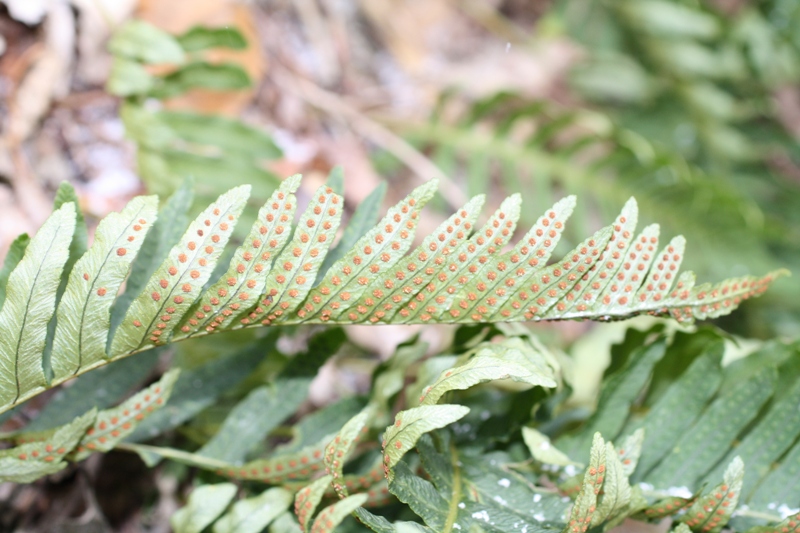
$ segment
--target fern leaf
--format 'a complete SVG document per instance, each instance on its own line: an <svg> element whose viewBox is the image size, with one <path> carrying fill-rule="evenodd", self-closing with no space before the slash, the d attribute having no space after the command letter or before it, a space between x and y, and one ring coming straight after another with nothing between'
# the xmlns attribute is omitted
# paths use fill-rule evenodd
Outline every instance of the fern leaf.
<svg viewBox="0 0 800 533"><path fill-rule="evenodd" d="M755 527L747 531L747 533L796 533L800 532L800 513L792 514L787 517L781 522L775 525L767 526Z"/></svg>
<svg viewBox="0 0 800 533"><path fill-rule="evenodd" d="M586 471L580 492L570 513L568 524L562 533L584 533L594 521L598 503L598 496L602 488L606 469L606 445L600 434L596 432L591 448L589 465Z"/></svg>
<svg viewBox="0 0 800 533"><path fill-rule="evenodd" d="M346 498L322 510L315 520L310 529L310 533L331 533L347 516L365 503L368 498L368 494L358 494Z"/></svg>
<svg viewBox="0 0 800 533"><path fill-rule="evenodd" d="M603 386L598 409L579 432L567 435L557 440L556 445L571 457L580 460L588 447L595 433L599 432L609 435L617 435L622 427L632 404L640 394L643 387L650 377L653 367L664 356L666 349L665 341L661 340L651 345L640 349L631 358L626 366Z"/></svg>
<svg viewBox="0 0 800 533"><path fill-rule="evenodd" d="M346 497L348 493L346 484L342 483L344 463L348 460L350 455L363 434L367 431L367 421L371 414L371 409L367 408L347 422L328 445L325 450L324 461L326 468L326 474L332 476L332 486L341 499Z"/></svg>
<svg viewBox="0 0 800 533"><path fill-rule="evenodd" d="M233 408L214 437L205 444L197 453L201 455L231 462L239 462L265 438L268 433L296 411L307 397L308 389L307 383L300 383L296 380L279 379L274 382L254 389Z"/></svg>
<svg viewBox="0 0 800 533"><path fill-rule="evenodd" d="M527 383L531 385L551 388L557 385L545 364L533 365L514 349L505 349L501 346L488 346L478 351L467 363L452 368L442 373L436 381L424 391L420 401L422 405L434 405L447 392L453 390L464 390L480 383L502 379L511 379L515 381Z"/></svg>
<svg viewBox="0 0 800 533"><path fill-rule="evenodd" d="M660 500L650 506L644 510L644 515L650 519L658 519L673 515L693 505L699 496L699 492L690 498L685 498L677 496L668 497Z"/></svg>
<svg viewBox="0 0 800 533"><path fill-rule="evenodd" d="M171 244L169 221L158 221L143 245L122 229L134 226L132 215L139 207L151 213L151 200L137 199L121 214L112 216L101 225L96 245L80 259L68 278L54 338L54 382L48 385L44 372L49 360L46 340L75 224L74 204L68 203L55 212L26 249L24 255L8 278L6 300L0 312L0 407L4 410L46 388L114 359L180 338L246 326L324 322L445 323L578 319L611 320L642 314L673 317L682 322L728 313L746 298L760 294L782 271L695 287L693 273L677 273L683 254L683 238L676 238L655 256L659 230L653 225L634 238L638 206L630 199L613 226L601 229L556 263L545 265L574 206L574 198L564 199L547 212L509 253L500 252L510 239L520 214L520 196L509 197L476 233L474 225L484 198L476 197L446 221L415 250L407 254L422 206L434 193L435 181L415 190L319 277L342 215L342 198L324 187L318 190L293 233L290 222L299 176L287 179L259 216L271 224L256 223L223 277L202 293L246 200L247 186L237 188L224 195L192 222L180 241L162 258L159 250ZM131 268L127 292L114 303L107 323L108 307L138 245L143 247ZM181 216L188 191L169 203L171 212ZM112 337L107 355L102 348L102 338ZM135 291L138 295L126 310L125 305Z"/></svg>
<svg viewBox="0 0 800 533"><path fill-rule="evenodd" d="M529 451L534 459L539 462L544 464L561 466L574 465L578 465L565 454L553 446L550 441L549 437L529 427L522 427L522 433L523 439Z"/></svg>
<svg viewBox="0 0 800 533"><path fill-rule="evenodd" d="M769 472L772 466L795 441L800 431L800 411L797 407L800 403L800 380L788 390L781 391L773 401L769 412L758 420L756 424L735 448L731 450L716 469L705 477L708 482L723 476L723 468L738 455L747 464L742 485L742 495L750 496L759 479Z"/></svg>
<svg viewBox="0 0 800 533"><path fill-rule="evenodd" d="M562 236L566 222L572 213L576 200L572 195L561 200L545 213L511 251L504 254L497 261L485 264L482 269L474 274L475 281L461 288L455 299L463 310L462 322L493 319L501 320L512 312L503 308L503 304L511 298L518 283L524 284L526 273L532 271L539 265L546 265ZM503 276L507 269L514 269L516 278Z"/></svg>
<svg viewBox="0 0 800 533"><path fill-rule="evenodd" d="M407 452L412 449L424 434L435 429L441 428L462 418L469 412L469 408L458 405L427 405L400 412L396 415L394 424L386 429L383 441L384 471L387 479L391 482L394 476L393 469Z"/></svg>
<svg viewBox="0 0 800 533"><path fill-rule="evenodd" d="M46 475L60 471L67 466L65 459L73 450L95 419L97 413L94 409L76 418L71 422L52 431L47 432L46 438L0 451L0 480L6 482L27 483Z"/></svg>
<svg viewBox="0 0 800 533"><path fill-rule="evenodd" d="M319 478L301 490L297 492L294 506L295 514L300 524L304 531L308 532L311 525L311 519L325 494L326 491L333 479L331 475L326 475Z"/></svg>
<svg viewBox="0 0 800 533"><path fill-rule="evenodd" d="M387 188L386 182L382 181L356 208L335 248L328 253L320 269L316 285L320 282L322 277L329 271L331 266L338 261L349 251L356 246L357 241L363 237L378 221L381 207ZM335 191L341 195L344 193Z"/></svg>
<svg viewBox="0 0 800 533"><path fill-rule="evenodd" d="M215 522L212 529L214 533L261 533L268 525L288 508L292 500L292 493L280 488L271 488L255 497L244 499L237 502L232 506L231 510Z"/></svg>
<svg viewBox="0 0 800 533"><path fill-rule="evenodd" d="M633 477L634 481L640 481L672 448L681 435L686 433L716 392L722 380L720 364L722 356L722 347L721 342L716 348L703 354L694 360L679 378L652 407L647 417L632 424L628 432L635 428L644 428L644 444L639 469ZM679 411L682 416L675 416Z"/></svg>
<svg viewBox="0 0 800 533"><path fill-rule="evenodd" d="M521 200L519 195L513 195L506 199L481 229L476 232L468 241L459 245L448 258L447 265L439 270L435 277L400 313L406 322L426 322L432 319L438 319L447 313L452 316L444 321L450 321L460 316L462 311L449 305L458 288L467 284L472 274L478 270L476 262L481 265L493 262L499 251L510 239L515 229L519 213Z"/></svg>
<svg viewBox="0 0 800 533"><path fill-rule="evenodd" d="M55 380L61 380L85 368L95 366L106 360L106 347L110 321L110 309L114 299L155 218L157 199L152 196L137 198L131 201L121 213L113 213L101 221L95 234L95 241L90 250L76 262L69 276L66 289L57 309L57 324L51 361Z"/></svg>
<svg viewBox="0 0 800 533"><path fill-rule="evenodd" d="M697 500L682 518L682 521L694 531L705 533L718 533L727 523L737 505L741 492L744 473L744 463L737 457L730 463L725 472L723 483L717 486L709 493Z"/></svg>
<svg viewBox="0 0 800 533"><path fill-rule="evenodd" d="M235 496L237 489L235 485L227 483L212 485L203 485L195 489L189 497L188 504L174 513L170 518L170 524L176 533L200 533L219 517Z"/></svg>
<svg viewBox="0 0 800 533"><path fill-rule="evenodd" d="M511 319L539 320L552 308L563 313L567 308L567 304L575 301L575 295L570 289L580 292L586 286L581 284L584 276L594 268L602 251L608 243L612 233L611 228L603 228L580 244L565 257L565 261L541 268L531 268L519 273L517 283L520 289L512 292L511 298L499 308L499 315ZM584 303L575 303L576 315L587 312L592 296L587 293L589 299ZM526 257L521 260L530 264L530 260Z"/></svg>
<svg viewBox="0 0 800 533"><path fill-rule="evenodd" d="M136 394L118 406L98 413L95 421L80 441L73 458L76 462L96 451L109 451L134 431L135 427L151 413L162 406L168 399L179 373L178 369L173 369L162 376L160 380L144 390Z"/></svg>
<svg viewBox="0 0 800 533"><path fill-rule="evenodd" d="M360 238L353 248L334 264L319 285L310 292L305 304L298 314L301 319L316 317L324 321L345 316L356 321L359 316L351 310L347 313L347 302L352 299L356 300L364 294L372 278L381 272L391 269L409 249L412 244L421 209L433 196L436 190L437 181L433 180L417 188L398 204L390 209L386 216L373 228ZM372 297L380 297L379 293L373 293Z"/></svg>
<svg viewBox="0 0 800 533"><path fill-rule="evenodd" d="M316 191L308 207L301 217L292 240L274 262L274 267L268 274L264 291L259 299L259 305L245 318L241 320L242 324L269 325L276 321L291 321L293 312L307 296L332 243L341 219L343 208L343 199L328 187L322 186Z"/></svg>
<svg viewBox="0 0 800 533"><path fill-rule="evenodd" d="M637 467L639 459L641 455L645 436L645 430L640 428L636 430L633 434L628 436L624 441L618 452L624 475L630 477Z"/></svg>
<svg viewBox="0 0 800 533"><path fill-rule="evenodd" d="M402 259L393 271L375 279L355 306L356 310L361 316L355 318L360 322L368 321L372 323L392 323L396 315L417 295L420 290L433 280L439 265L443 263L447 255L467 240L485 200L484 196L480 195L472 199L444 222L430 235L424 238L421 244L406 257ZM376 296L376 291L381 291L381 296ZM400 313L401 317L405 318L404 314Z"/></svg>
<svg viewBox="0 0 800 533"><path fill-rule="evenodd" d="M705 411L699 420L678 441L671 451L647 477L647 482L658 488L684 485L692 487L708 468L722 458L734 440L753 418L757 416L758 412L771 395L775 380L775 369L765 368L733 390L724 391Z"/></svg>
<svg viewBox="0 0 800 533"><path fill-rule="evenodd" d="M632 501L632 491L624 467L614 446L610 442L606 444L605 473L602 477L602 493L599 497L596 511L590 523L592 527L607 522L606 528L614 527L620 518L624 519L628 512ZM598 477L597 482L601 483L601 477Z"/></svg>
<svg viewBox="0 0 800 533"><path fill-rule="evenodd" d="M44 389L47 385L42 364L42 356L45 346L48 324L54 312L56 295L63 267L68 258L68 252L76 222L76 212L74 203L67 203L51 215L28 245L23 257L8 277L6 299L0 312L0 399L0 405L7 407Z"/></svg>
<svg viewBox="0 0 800 533"><path fill-rule="evenodd" d="M22 234L15 239L11 244L6 254L2 268L0 270L0 309L5 301L7 289L7 284L9 276L14 269L22 259L30 241L30 237L26 234Z"/></svg>
<svg viewBox="0 0 800 533"><path fill-rule="evenodd" d="M390 483L391 492L402 502L408 505L417 515L421 517L427 526L438 532L445 531L448 520L448 502L436 489L432 483L413 474L410 468L404 463L399 463L396 468L395 476ZM462 527L469 531L468 525L472 522L467 518L466 523L462 522ZM452 529L452 525L447 529Z"/></svg>
<svg viewBox="0 0 800 533"><path fill-rule="evenodd" d="M134 299L141 294L154 272L166 258L170 250L180 239L190 221L188 212L192 205L194 197L193 190L194 181L188 178L167 200L159 212L155 222L148 233L136 257L131 266L131 272L125 284L125 292L119 296L112 307L111 316L111 328L108 341L109 349L116 331Z"/></svg>
<svg viewBox="0 0 800 533"><path fill-rule="evenodd" d="M297 201L294 193L300 185L300 175L295 175L284 180L260 211L242 246L237 249L226 273L204 293L203 297L191 308L174 339L210 333L217 329L227 329L246 310L256 302L259 295L263 293L266 277L262 272L269 272L275 255L282 250L290 235L289 228L294 217Z"/></svg>
<svg viewBox="0 0 800 533"><path fill-rule="evenodd" d="M329 438L316 444L301 449L295 452L280 454L264 459L257 459L239 466L227 464L223 467L208 464L205 457L192 454L186 456L190 461L185 461L179 456L165 456L203 468L216 468L217 473L234 479L253 480L271 484L285 483L290 480L305 479L323 468L323 451Z"/></svg>
<svg viewBox="0 0 800 533"><path fill-rule="evenodd" d="M160 344L164 344L171 331L197 297L211 274L233 229L236 220L244 207L249 191L249 186L241 186L226 193L199 215L189 227L178 244L170 251L167 258L151 277L142 293L133 301L114 337L111 347L112 356L127 354Z"/></svg>

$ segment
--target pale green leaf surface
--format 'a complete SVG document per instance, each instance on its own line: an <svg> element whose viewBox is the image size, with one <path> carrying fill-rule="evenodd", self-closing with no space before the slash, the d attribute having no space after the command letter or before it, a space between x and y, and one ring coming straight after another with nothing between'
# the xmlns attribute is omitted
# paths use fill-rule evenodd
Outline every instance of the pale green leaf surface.
<svg viewBox="0 0 800 533"><path fill-rule="evenodd" d="M200 533L216 519L226 508L236 494L237 487L230 483L222 483L213 485L203 485L195 488L189 498L187 505L174 513L170 518L170 524L176 533Z"/></svg>
<svg viewBox="0 0 800 533"><path fill-rule="evenodd" d="M621 445L618 450L619 460L622 465L622 471L626 477L630 477L636 469L642 452L643 443L645 438L645 429L639 428L623 440Z"/></svg>
<svg viewBox="0 0 800 533"><path fill-rule="evenodd" d="M469 408L458 405L448 405L430 405L413 408L396 414L395 423L387 428L384 435L383 447L385 471L387 479L391 482L394 468L405 454L414 447L421 436L432 430L444 427L462 418L469 412Z"/></svg>
<svg viewBox="0 0 800 533"><path fill-rule="evenodd" d="M606 527L611 527L625 518L632 501L632 491L624 468L617 451L611 443L606 443L605 470L602 483L602 493L599 497L597 508L591 522L593 526L606 522L612 522Z"/></svg>
<svg viewBox="0 0 800 533"><path fill-rule="evenodd" d="M65 265L64 272L69 273L75 263L88 249L88 232L83 214L80 209L76 209L76 226L70 246L70 256ZM53 209L56 210L66 203L72 202L76 207L80 206L80 201L74 188L69 182L64 181L60 183L55 196ZM62 285L66 280L62 279Z"/></svg>
<svg viewBox="0 0 800 533"><path fill-rule="evenodd" d="M512 237L520 211L521 197L515 194L506 199L481 228L472 235L467 242L462 243L445 258L447 266L439 269L439 272L407 307L409 313L404 322L419 320L426 322L432 319L439 320L448 313L451 320L459 317L463 311L452 305L455 293L462 287L468 284L474 271L477 272L478 266L494 261L499 255L499 251Z"/></svg>
<svg viewBox="0 0 800 533"><path fill-rule="evenodd" d="M598 496L603 486L603 475L600 471L601 466L605 471L606 463L606 444L599 433L595 433L591 448L589 464L584 477L579 494L570 513L568 524L562 533L582 533L586 531L595 519L594 515L597 510L598 502Z"/></svg>
<svg viewBox="0 0 800 533"><path fill-rule="evenodd" d="M109 347L114 334L133 300L144 290L146 284L158 267L166 257L169 251L178 241L183 234L186 226L189 222L188 213L193 201L193 183L192 179L186 179L170 197L158 214L156 221L148 233L142 246L132 265L130 274L125 284L125 292L116 299L111 311L111 330L108 343Z"/></svg>
<svg viewBox="0 0 800 533"><path fill-rule="evenodd" d="M56 295L63 267L68 257L68 252L76 222L75 205L68 202L49 217L39 230L28 246L23 257L8 277L6 300L0 313L0 375L0 405L7 407L44 389L46 385L42 364L42 356L45 346L48 324L54 312Z"/></svg>
<svg viewBox="0 0 800 533"><path fill-rule="evenodd" d="M332 486L340 498L345 498L348 494L346 486L340 482L343 475L343 468L361 437L368 429L367 423L372 414L372 409L367 407L360 413L349 420L336 435L326 447L324 458L326 473L332 476Z"/></svg>
<svg viewBox="0 0 800 533"><path fill-rule="evenodd" d="M310 292L302 310L298 314L301 318L310 317L317 317L323 320L336 319L346 316L352 321L356 321L359 316L353 310L347 311L349 301L360 299L376 275L394 267L412 245L421 209L432 197L436 190L437 182L432 180L417 188L398 204L389 209L385 217L374 227L364 234L344 256L331 266L318 286ZM383 297L381 291L371 294L376 298Z"/></svg>
<svg viewBox="0 0 800 533"><path fill-rule="evenodd" d="M464 390L477 384L495 380L508 379L533 385L551 388L556 386L551 373L541 368L521 364L505 356L510 352L496 354L496 350L489 348L484 348L463 365L457 366L443 372L431 386L423 391L422 405L434 405L447 392L453 390ZM525 361L519 357L518 361Z"/></svg>
<svg viewBox="0 0 800 533"><path fill-rule="evenodd" d="M485 263L480 270L474 274L476 280L460 288L454 300L464 311L462 321L474 320L473 316L497 317L504 303L510 299L519 280L528 271L539 265L546 265L553 251L562 237L566 222L574 210L576 200L573 195L559 201L533 225L512 250L502 255L497 262ZM507 278L504 274L507 269L512 269L516 272L514 277ZM487 310L482 314L481 306Z"/></svg>
<svg viewBox="0 0 800 533"><path fill-rule="evenodd" d="M113 339L110 352L112 357L137 351L166 342L170 332L180 320L200 293L218 260L249 195L249 187L242 186L225 193L194 220L177 245L172 248L167 257L147 283L142 293L133 301Z"/></svg>
<svg viewBox="0 0 800 533"><path fill-rule="evenodd" d="M531 264L531 258L522 258L520 271L516 272L515 286L519 289L510 293L511 297L498 307L498 313L506 319L519 319L523 317L527 320L541 319L552 309L559 313L567 311L567 303L561 300L574 301L576 292L578 295L585 286L577 281L598 262L598 258L607 245L612 234L612 227L607 227L600 230L577 246L561 261L542 268L534 268ZM584 304L578 303L571 315L577 317L589 312L589 302ZM559 314L548 318L562 318Z"/></svg>
<svg viewBox="0 0 800 533"><path fill-rule="evenodd" d="M573 461L565 454L553 446L550 441L549 437L529 427L522 427L522 433L523 439L528 449L535 460L544 464L563 466L579 464Z"/></svg>
<svg viewBox="0 0 800 533"><path fill-rule="evenodd" d="M268 530L269 533L301 533L304 531L299 525L291 512L285 512L273 521Z"/></svg>
<svg viewBox="0 0 800 533"><path fill-rule="evenodd" d="M106 348L110 323L110 309L115 297L155 218L157 201L156 196L134 198L120 213L112 213L103 219L96 229L94 243L89 251L77 261L69 276L67 286L58 308L56 329L51 360L55 380L62 380L83 370L103 363L106 359Z"/></svg>
<svg viewBox="0 0 800 533"><path fill-rule="evenodd" d="M562 302L551 308L544 316L550 318L578 316L583 312L601 309L609 313L614 305L623 306L628 303L634 289L634 285L622 285L625 273L617 274L626 264L627 254L638 219L638 207L635 199L629 198L612 226L613 231L604 249L597 259L593 268L576 283L572 285L572 290L568 293L572 298L566 297L568 301ZM573 255L573 263L580 263L580 259ZM579 273L572 273L572 278L577 278ZM612 283L600 282L607 279ZM571 278L567 276L568 283Z"/></svg>
<svg viewBox="0 0 800 533"><path fill-rule="evenodd" d="M260 273L269 271L275 257L284 247L290 235L290 228L294 215L297 201L294 194L300 183L299 174L286 179L261 209L243 244L236 251L225 274L208 289L188 314L175 338L212 332L216 329L226 329L246 310L254 305L265 289L266 277Z"/></svg>
<svg viewBox="0 0 800 533"><path fill-rule="evenodd" d="M334 477L326 475L319 478L296 493L295 500L294 510L300 524L304 531L309 531L311 524L311 519L315 513L317 508Z"/></svg>
<svg viewBox="0 0 800 533"><path fill-rule="evenodd" d="M400 261L392 271L378 276L371 282L363 296L358 301L356 307L361 306L367 310L358 321L393 323L398 312L403 319L409 314L405 307L408 302L434 278L435 268L431 268L445 260L447 255L467 239L485 201L485 197L481 195L472 199L444 222L431 234L425 237L420 245ZM383 292L382 297L375 297L375 291Z"/></svg>
<svg viewBox="0 0 800 533"><path fill-rule="evenodd" d="M131 20L118 29L109 43L109 51L116 56L122 56L127 58L152 64L163 63L182 63L184 59L184 53L179 44L174 37L149 23L141 20Z"/></svg>
<svg viewBox="0 0 800 533"><path fill-rule="evenodd" d="M326 257L318 274L317 282L321 281L333 264L339 261L349 251L354 248L358 240L362 238L377 222L380 215L380 211L387 188L386 182L382 181L356 208L337 244ZM330 176L328 183L338 194L342 194L330 182ZM335 169L330 172L333 174Z"/></svg>
<svg viewBox="0 0 800 533"><path fill-rule="evenodd" d="M7 284L9 276L14 269L22 259L30 241L30 237L26 234L20 234L11 244L6 254L0 274L0 310L5 301L7 288Z"/></svg>
<svg viewBox="0 0 800 533"><path fill-rule="evenodd" d="M310 530L311 533L324 533L333 532L338 525L349 515L364 504L368 497L366 494L357 494L346 498L322 510L315 520Z"/></svg>
<svg viewBox="0 0 800 533"><path fill-rule="evenodd" d="M143 65L135 61L119 56L114 56L112 62L111 69L108 80L106 84L106 90L113 95L123 97L145 94L152 90L156 84L156 79L147 71Z"/></svg>
<svg viewBox="0 0 800 533"><path fill-rule="evenodd" d="M240 157L249 161L279 158L282 153L270 136L260 129L249 126L239 121L215 115L205 115L189 112L161 111L147 118L156 124L149 124L144 133L153 128L166 127L170 130L165 136L167 141L173 141L176 135L181 141L201 146L197 148L215 148L223 154ZM158 148L170 147L171 142L162 142ZM255 187L252 193L256 194L259 189ZM145 138L138 142L148 142Z"/></svg>
<svg viewBox="0 0 800 533"><path fill-rule="evenodd" d="M293 238L275 261L275 267L269 272L259 305L248 317L250 323L268 325L274 322L290 322L304 310L294 312L307 296L334 238L341 219L343 207L343 198L324 185L316 191L297 225Z"/></svg>
<svg viewBox="0 0 800 533"><path fill-rule="evenodd" d="M214 533L260 533L277 517L287 510L292 501L292 496L289 491L279 488L271 488L257 496L241 500L235 503L230 511L217 520L214 524L212 529Z"/></svg>

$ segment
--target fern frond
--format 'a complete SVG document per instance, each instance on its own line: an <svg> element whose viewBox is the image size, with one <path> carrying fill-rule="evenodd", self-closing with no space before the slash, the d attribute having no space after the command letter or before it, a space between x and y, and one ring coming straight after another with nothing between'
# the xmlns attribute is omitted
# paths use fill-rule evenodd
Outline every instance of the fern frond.
<svg viewBox="0 0 800 533"><path fill-rule="evenodd" d="M46 342L48 324L55 309L57 292L63 267L68 258L68 250L75 227L76 213L74 203L66 203L49 217L28 245L22 258L8 277L6 296L0 315L0 403L7 408L13 405L21 398L32 395L45 389L47 385L43 367L43 354Z"/></svg>
<svg viewBox="0 0 800 533"><path fill-rule="evenodd" d="M246 185L229 191L200 214L174 246L159 235L147 249L141 267L134 259L154 218L154 198L137 198L120 213L111 215L100 224L94 245L74 264L58 307L52 357L53 379L49 384L44 371L46 337L77 216L72 203L66 203L49 218L10 273L4 305L0 313L0 409L5 410L47 388L110 361L183 338L248 326L312 323L458 323L577 319L611 320L642 314L673 317L682 322L725 315L748 298L762 293L783 270L759 278L750 276L695 287L692 273L677 273L683 256L683 238L676 238L658 252L658 226L650 226L634 237L638 211L635 200L629 200L614 224L595 233L562 259L547 265L576 201L570 196L550 208L511 250L502 252L513 236L521 211L520 196L511 196L477 231L475 224L484 198L476 196L409 253L421 209L435 191L435 181L422 185L396 206L323 274L319 271L333 243L343 210L342 198L326 186L319 189L293 231L292 222L300 176L293 176L275 191L220 279L209 279L248 197ZM129 285L142 288L119 319L109 317L116 294L130 268L133 272ZM162 259L155 248L172 246ZM178 207L170 205L170 216L180 216ZM165 220L156 226L172 229ZM117 302L131 300L127 292ZM110 329L114 335L106 352ZM25 246L20 240L16 256Z"/></svg>

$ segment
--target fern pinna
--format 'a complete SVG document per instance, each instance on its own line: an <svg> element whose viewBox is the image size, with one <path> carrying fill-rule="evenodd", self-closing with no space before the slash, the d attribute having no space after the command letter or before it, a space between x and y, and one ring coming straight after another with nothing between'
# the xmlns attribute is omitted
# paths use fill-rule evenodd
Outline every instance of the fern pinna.
<svg viewBox="0 0 800 533"><path fill-rule="evenodd" d="M184 186L158 216L155 196L135 198L119 213L110 214L98 225L93 245L87 249L85 229L76 209L76 197L68 186L60 189L56 210L32 239L20 238L14 244L0 276L4 280L0 324L0 410L5 411L47 389L104 364L179 339L244 327L310 323L460 323L574 319L610 320L639 314L670 315L683 323L728 313L745 299L761 293L781 272L697 286L691 273L678 274L685 242L680 236L658 249L658 226L649 226L636 236L637 206L632 198L612 225L596 232L559 261L549 262L576 201L566 197L546 212L515 246L508 249L520 212L520 195L512 195L481 225L477 223L484 197L474 197L411 251L421 209L435 194L436 182L424 183L391 209L377 225L359 237L349 250L332 249L343 212L343 198L328 186L319 187L294 225L299 175L284 180L262 209L221 278L211 279L248 198L249 186L234 187L201 213L178 239L176 223L184 216L190 191ZM137 421L129 408L124 423L103 439L117 442ZM173 379L166 376L160 390L167 395ZM117 296L127 275L126 292ZM330 253L338 259L325 262Z"/></svg>

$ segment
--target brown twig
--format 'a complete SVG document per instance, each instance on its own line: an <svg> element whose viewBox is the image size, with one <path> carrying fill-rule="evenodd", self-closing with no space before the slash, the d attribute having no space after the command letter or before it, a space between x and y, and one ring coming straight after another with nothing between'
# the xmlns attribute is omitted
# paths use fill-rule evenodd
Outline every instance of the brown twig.
<svg viewBox="0 0 800 533"><path fill-rule="evenodd" d="M436 165L402 138L368 117L334 93L325 90L311 82L293 74L277 65L272 65L272 79L285 91L298 95L309 104L318 109L342 119L357 132L394 155L414 172L421 182L436 177L440 183L440 193L452 208L457 209L467 201L466 194Z"/></svg>

